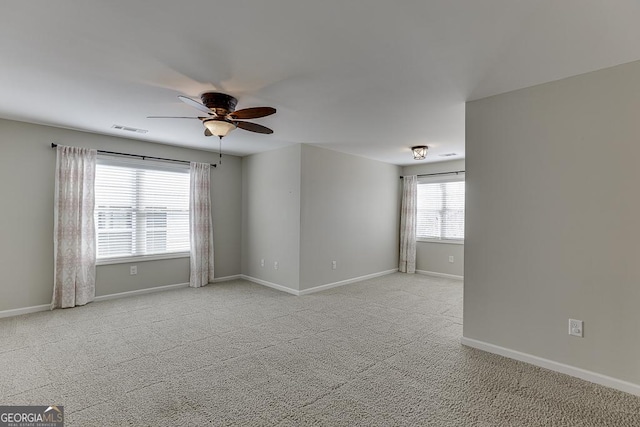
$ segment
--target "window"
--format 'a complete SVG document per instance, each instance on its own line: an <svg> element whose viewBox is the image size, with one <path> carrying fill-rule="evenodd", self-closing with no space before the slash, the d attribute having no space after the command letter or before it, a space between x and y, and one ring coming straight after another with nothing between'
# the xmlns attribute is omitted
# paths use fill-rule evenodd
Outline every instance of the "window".
<svg viewBox="0 0 640 427"><path fill-rule="evenodd" d="M419 182L417 188L417 228L416 233L418 239L424 239L444 241L457 241L461 243L464 241L465 181L450 177L446 180L440 179Z"/></svg>
<svg viewBox="0 0 640 427"><path fill-rule="evenodd" d="M189 228L189 195L190 177L188 167L171 165L135 160L99 157L96 169L95 192L95 218L97 238L97 263L127 261L134 257L165 257L188 254L190 249Z"/></svg>

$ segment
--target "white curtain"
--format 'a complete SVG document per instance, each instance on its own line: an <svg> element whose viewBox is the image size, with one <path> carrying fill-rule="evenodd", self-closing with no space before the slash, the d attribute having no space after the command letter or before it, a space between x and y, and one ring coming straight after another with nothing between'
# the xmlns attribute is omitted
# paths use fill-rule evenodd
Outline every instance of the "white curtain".
<svg viewBox="0 0 640 427"><path fill-rule="evenodd" d="M190 167L190 246L191 250L190 257L190 287L199 287L207 285L214 277L214 253L210 190L210 164L191 162Z"/></svg>
<svg viewBox="0 0 640 427"><path fill-rule="evenodd" d="M415 273L416 255L416 219L417 215L416 211L417 201L417 175L405 176L403 180L403 187L401 211L400 251L399 272Z"/></svg>
<svg viewBox="0 0 640 427"><path fill-rule="evenodd" d="M77 305L84 305L94 300L95 295L95 276L96 254L94 215L94 187L96 163L96 150L58 145L55 181L54 226L54 285L51 309L73 307Z"/></svg>

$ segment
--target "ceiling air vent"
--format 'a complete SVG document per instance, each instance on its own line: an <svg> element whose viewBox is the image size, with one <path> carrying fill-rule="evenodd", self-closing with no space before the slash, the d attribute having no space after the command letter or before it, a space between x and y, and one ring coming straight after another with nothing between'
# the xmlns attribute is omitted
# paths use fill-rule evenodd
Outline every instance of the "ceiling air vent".
<svg viewBox="0 0 640 427"><path fill-rule="evenodd" d="M443 157L448 157L455 156L458 154L454 153L444 153L446 154L441 154L438 156Z"/></svg>
<svg viewBox="0 0 640 427"><path fill-rule="evenodd" d="M114 124L113 126L112 124L112 128L119 130L121 130L131 132L142 134L146 134L148 131L149 130L140 129L118 125Z"/></svg>

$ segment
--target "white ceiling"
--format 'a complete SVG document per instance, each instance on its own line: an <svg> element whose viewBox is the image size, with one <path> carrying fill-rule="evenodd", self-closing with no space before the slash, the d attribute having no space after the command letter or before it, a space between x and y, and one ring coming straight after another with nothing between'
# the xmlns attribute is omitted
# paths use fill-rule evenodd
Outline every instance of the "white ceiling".
<svg viewBox="0 0 640 427"><path fill-rule="evenodd" d="M326 0L230 0L176 1L160 0L4 1L0 15L0 117L216 151L216 139L204 137L199 121L146 119L146 115L198 115L198 111L177 100L180 93L197 98L203 91L220 90L238 97L238 109L254 106L274 106L278 114L255 121L275 129L274 135L259 135L237 129L222 141L225 154L244 155L303 142L396 164L412 164L410 145L429 145L428 162L464 157L464 101L504 92L640 59L640 2L633 0ZM145 129L150 132L139 136L111 129L113 124ZM438 155L453 152L459 156L447 158Z"/></svg>

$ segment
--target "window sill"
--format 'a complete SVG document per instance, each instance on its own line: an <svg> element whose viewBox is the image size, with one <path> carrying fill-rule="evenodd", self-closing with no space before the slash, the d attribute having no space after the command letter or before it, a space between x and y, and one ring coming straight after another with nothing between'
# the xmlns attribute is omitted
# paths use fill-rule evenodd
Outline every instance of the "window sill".
<svg viewBox="0 0 640 427"><path fill-rule="evenodd" d="M182 258L186 258L190 257L190 252L182 252L180 253L161 254L142 256L135 256L112 258L108 258L97 260L96 262L96 266L105 265L119 264L128 263L161 260Z"/></svg>
<svg viewBox="0 0 640 427"><path fill-rule="evenodd" d="M464 240L441 240L435 239L417 238L416 240L417 242L428 243L447 244L460 245L464 245Z"/></svg>

